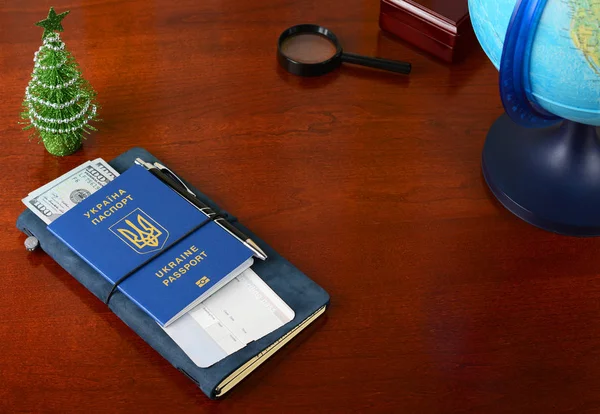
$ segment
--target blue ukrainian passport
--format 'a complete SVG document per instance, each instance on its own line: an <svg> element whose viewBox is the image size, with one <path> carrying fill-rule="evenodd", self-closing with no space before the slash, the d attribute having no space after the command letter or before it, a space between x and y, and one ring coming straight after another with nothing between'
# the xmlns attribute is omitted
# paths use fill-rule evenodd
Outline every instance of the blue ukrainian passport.
<svg viewBox="0 0 600 414"><path fill-rule="evenodd" d="M49 225L48 230L61 240L113 285L123 278L117 287L131 300L163 326L167 326L252 264L252 251L236 238L141 166L133 165L120 176L81 202Z"/></svg>
<svg viewBox="0 0 600 414"><path fill-rule="evenodd" d="M121 291L116 292L108 305L111 311L136 333L141 339L196 385L212 400L223 397L279 350L318 320L328 307L330 299L328 293L249 229L239 222L236 217L223 210L208 197L183 179L200 200L222 215L231 223L263 248L269 259L254 262L252 268L295 313L294 319L275 331L251 343L207 368L198 367L157 323L154 319ZM27 235L36 237L39 241L41 249L49 255L86 289L102 301L112 289L112 283L104 277L50 231L47 225L27 208L17 219L17 227ZM142 148L133 148L109 162L123 176L135 165L134 161L138 156L148 162L161 161ZM74 289L77 295L88 293ZM293 351L287 355L293 358ZM303 345L311 345L309 340ZM102 246L95 245L101 251ZM84 208L81 213L88 211Z"/></svg>

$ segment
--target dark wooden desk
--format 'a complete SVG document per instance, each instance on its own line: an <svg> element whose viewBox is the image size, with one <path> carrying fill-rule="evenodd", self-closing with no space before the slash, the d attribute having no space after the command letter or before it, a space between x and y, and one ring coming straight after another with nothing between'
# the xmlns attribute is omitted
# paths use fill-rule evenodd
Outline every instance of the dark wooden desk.
<svg viewBox="0 0 600 414"><path fill-rule="evenodd" d="M462 64L446 66L379 33L377 1L117 1L53 2L57 12L70 9L62 36L99 95L104 122L78 153L65 159L50 156L17 126L22 99L43 30L32 25L46 16L49 7L32 0L6 0L0 11L0 123L2 176L0 262L0 412L372 412L598 412L600 402L600 240L559 237L531 227L506 212L489 194L480 173L480 155L487 129L501 112L496 71L479 48ZM213 403L115 317L111 312L42 252L27 253L14 221L24 208L20 201L27 193L84 161L98 156L109 160L132 146L144 146L199 186L332 294L329 314L221 401ZM279 70L275 57L276 38L288 25L316 21L335 31L349 51L412 61L415 69L409 77L348 67L320 79L300 79Z"/></svg>

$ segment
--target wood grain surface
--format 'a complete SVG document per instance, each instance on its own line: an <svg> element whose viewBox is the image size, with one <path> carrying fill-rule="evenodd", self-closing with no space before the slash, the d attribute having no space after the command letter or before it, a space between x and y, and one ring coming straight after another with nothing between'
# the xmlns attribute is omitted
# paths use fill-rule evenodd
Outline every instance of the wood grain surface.
<svg viewBox="0 0 600 414"><path fill-rule="evenodd" d="M290 0L66 1L2 0L0 10L0 157L2 168L0 208L0 412L266 413L265 412L497 413L600 412L600 240L562 237L536 229L508 213L491 196L480 173L480 156L487 129L502 112L497 83L497 72L477 46L464 62L448 66L380 32L377 24L379 5L376 0L294 1ZM73 278L42 252L27 253L14 223L24 207L20 200L29 192L90 158L111 159L133 146L144 146L204 191L329 292L333 301L327 315L220 401L210 401L196 386L157 354ZM78 153L62 159L48 155L42 146L30 141L18 123L21 104L43 30L33 24L45 17L51 4L59 12L69 9L62 37L98 93L103 121ZM414 72L408 77L345 65L324 78L301 79L279 69L275 56L277 36L289 26L307 22L320 23L336 33L347 51L411 61Z"/></svg>

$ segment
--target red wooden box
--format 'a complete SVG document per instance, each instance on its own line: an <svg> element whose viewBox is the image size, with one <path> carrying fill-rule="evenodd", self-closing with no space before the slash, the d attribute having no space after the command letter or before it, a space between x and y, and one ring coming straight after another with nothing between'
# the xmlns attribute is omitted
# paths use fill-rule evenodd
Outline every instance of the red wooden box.
<svg viewBox="0 0 600 414"><path fill-rule="evenodd" d="M379 25L382 30L393 34L413 45L447 62L454 62L462 58L475 42L475 36L471 24L468 12L468 0L380 0L380 10Z"/></svg>

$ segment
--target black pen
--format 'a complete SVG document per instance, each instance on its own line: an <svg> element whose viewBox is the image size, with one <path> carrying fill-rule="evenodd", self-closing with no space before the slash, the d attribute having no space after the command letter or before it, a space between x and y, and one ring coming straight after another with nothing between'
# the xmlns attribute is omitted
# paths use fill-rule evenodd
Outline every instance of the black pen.
<svg viewBox="0 0 600 414"><path fill-rule="evenodd" d="M135 163L147 169L152 174L175 191L198 209L209 218L217 214L214 210L196 197L178 177L165 167L157 163L161 168L137 158ZM255 256L264 261L267 257L266 253L253 241L230 223L222 217L218 217L213 221L239 240L254 253ZM174 180L171 176L175 177Z"/></svg>

